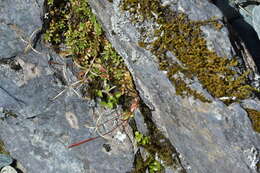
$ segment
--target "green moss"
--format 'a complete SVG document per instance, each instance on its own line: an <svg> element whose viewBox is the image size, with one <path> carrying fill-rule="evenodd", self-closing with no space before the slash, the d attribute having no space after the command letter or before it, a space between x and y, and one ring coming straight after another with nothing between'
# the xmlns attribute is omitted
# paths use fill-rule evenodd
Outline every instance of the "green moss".
<svg viewBox="0 0 260 173"><path fill-rule="evenodd" d="M257 132L260 133L260 111L259 111L252 109L245 109L247 112L250 119L251 120L253 129Z"/></svg>
<svg viewBox="0 0 260 173"><path fill-rule="evenodd" d="M130 172L133 173L141 173L146 171L148 165L146 163L142 157L141 152L140 154L140 150L138 150L135 155L134 163L134 167L132 171Z"/></svg>
<svg viewBox="0 0 260 173"><path fill-rule="evenodd" d="M121 6L122 9L125 10L129 11L132 14L137 14L139 15L135 15L134 18L132 18L133 21L137 22L141 22L144 20L154 19L155 15L159 15L160 16L165 8L161 7L161 4L159 0L123 0Z"/></svg>
<svg viewBox="0 0 260 173"><path fill-rule="evenodd" d="M206 99L203 95L199 93L195 90L192 90L179 76L178 78L170 77L169 79L172 81L175 86L177 86L176 89L176 94L179 95L183 96L187 96L191 95L194 96L195 99L198 99L204 102L211 102L210 100Z"/></svg>
<svg viewBox="0 0 260 173"><path fill-rule="evenodd" d="M3 141L0 140L0 154L9 154L5 149L5 147Z"/></svg>
<svg viewBox="0 0 260 173"><path fill-rule="evenodd" d="M183 82L173 77L173 74L176 73L176 69L180 69L175 63L166 56L166 52L169 51L182 63L183 69L189 73L185 73L185 77L191 79L195 77L199 80L204 88L213 96L219 98L223 97L236 98L236 101L250 97L255 89L247 84L248 71L241 74L236 71L238 64L237 60L231 60L225 57L221 57L207 48L206 40L203 37L203 33L200 28L202 25L210 25L219 30L222 26L219 22L213 19L205 21L191 21L185 13L171 11L168 6L162 7L160 0L124 0L121 6L123 10L128 10L133 16L132 21L137 22L143 22L139 19L152 20L156 22L160 27L154 30L153 37L157 39L149 43L142 40L147 40L145 36L140 40L139 45L149 50L157 56L161 70L167 71L167 75L175 85L178 94L182 94L186 89L186 92L203 101L209 101L196 91L193 91ZM226 101L227 103L233 101L231 99ZM184 70L177 70L181 72Z"/></svg>
<svg viewBox="0 0 260 173"><path fill-rule="evenodd" d="M129 98L135 98L137 95L130 73L124 63L123 58L118 55L112 46L107 40L103 31L95 16L92 12L86 0L73 0L63 1L62 5L55 0L54 1L53 5L49 7L50 20L49 27L46 31L45 36L45 40L53 45L58 45L63 43L65 47L65 50L58 50L59 53L64 56L72 56L75 63L81 70L78 76L78 80L84 80L87 86L85 89L86 93L86 98L100 98L101 102L100 103L105 106L110 108L114 108L123 100L132 100ZM128 110L130 102L129 102L123 104L128 105Z"/></svg>

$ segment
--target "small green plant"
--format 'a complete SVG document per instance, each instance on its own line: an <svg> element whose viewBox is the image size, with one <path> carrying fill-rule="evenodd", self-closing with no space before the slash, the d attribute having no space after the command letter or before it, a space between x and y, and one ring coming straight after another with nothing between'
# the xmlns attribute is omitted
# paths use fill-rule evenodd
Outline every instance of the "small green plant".
<svg viewBox="0 0 260 173"><path fill-rule="evenodd" d="M135 91L131 75L125 65L122 57L117 54L115 50L106 38L102 29L86 0L68 0L60 6L51 6L49 27L44 36L45 40L54 45L58 45L63 43L66 48L62 53L72 56L74 61L82 71L80 73L84 75L79 76L79 80L85 80L88 86L86 90L89 94L85 94L91 98L100 98L100 104L108 108L115 108L119 103L122 97L135 98L137 97L137 92ZM123 99L127 101L132 99ZM127 109L129 109L130 101Z"/></svg>
<svg viewBox="0 0 260 173"><path fill-rule="evenodd" d="M97 92L97 96L103 100L99 103L102 105L111 109L116 107L116 104L117 106L119 102L119 98L120 98L122 94L119 92L114 93L114 94L110 92L113 88L114 87L107 86L106 85L105 90L98 90Z"/></svg>
<svg viewBox="0 0 260 173"><path fill-rule="evenodd" d="M149 173L154 173L162 170L162 166L161 163L156 160L152 160L154 161L150 162L148 168L149 166Z"/></svg>
<svg viewBox="0 0 260 173"><path fill-rule="evenodd" d="M135 134L135 139L138 145L146 145L150 143L150 138L146 136L145 136L141 133L138 131L136 131Z"/></svg>
<svg viewBox="0 0 260 173"><path fill-rule="evenodd" d="M55 0L48 0L47 3L49 5L53 5L54 1Z"/></svg>

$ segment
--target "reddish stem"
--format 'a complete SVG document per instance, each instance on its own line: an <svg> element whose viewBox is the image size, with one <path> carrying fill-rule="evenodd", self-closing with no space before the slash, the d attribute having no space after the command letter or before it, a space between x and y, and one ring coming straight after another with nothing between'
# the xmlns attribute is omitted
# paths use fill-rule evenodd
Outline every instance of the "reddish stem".
<svg viewBox="0 0 260 173"><path fill-rule="evenodd" d="M98 136L90 138L89 138L78 142L70 145L66 147L69 148L70 148L81 145L82 144L89 142L101 137L102 136ZM103 136L108 134L112 132L124 123L126 123L124 122L128 120L122 120L122 123L121 123L117 126L108 132L107 132L101 135L103 135Z"/></svg>
<svg viewBox="0 0 260 173"><path fill-rule="evenodd" d="M101 137L102 136L98 136L90 138L89 138L78 142L70 145L67 147L70 148L81 145L82 144L89 142ZM133 113L137 108L139 104L139 98L135 98L131 105L130 112ZM122 123L121 123L114 128L110 131L103 134L101 135L103 136L113 132L116 129L120 126L124 124L126 122L127 122L128 119L125 120L119 119L122 120ZM114 120L112 119L114 118L110 119L106 121L101 124L97 125L97 127L101 126L101 125L106 123L112 120Z"/></svg>
<svg viewBox="0 0 260 173"><path fill-rule="evenodd" d="M101 136L96 136L98 137L94 137L86 139L76 143L72 144L68 146L66 147L69 148L70 148L81 145L82 144L89 142L96 139L100 137Z"/></svg>

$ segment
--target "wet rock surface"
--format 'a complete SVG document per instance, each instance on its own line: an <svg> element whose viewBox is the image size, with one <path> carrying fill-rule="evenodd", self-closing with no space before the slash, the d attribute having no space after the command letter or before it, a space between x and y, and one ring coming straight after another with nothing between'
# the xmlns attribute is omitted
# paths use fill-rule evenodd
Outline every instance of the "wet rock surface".
<svg viewBox="0 0 260 173"><path fill-rule="evenodd" d="M107 1L98 1L90 1L90 3L106 31L108 37L117 50L124 58L133 76L140 94L145 103L149 106L152 111L152 117L158 128L165 133L179 153L182 163L188 172L239 172L243 173L248 172L257 172L256 164L259 159L259 143L260 141L259 134L253 131L251 124L246 112L238 102L227 106L218 99L213 99L213 103L204 103L190 97L186 98L182 98L176 95L174 88L163 72L159 71L154 58L150 52L138 47L138 27L130 23L130 15L121 10L119 6L120 1L116 0L111 3ZM191 2L179 1L177 5L172 5L172 9L180 9L192 19L206 19L216 15L221 17L221 12L211 5L206 1L195 1L191 7L187 4ZM232 47L229 41L227 30L225 28L220 32L225 32L212 40L216 42L223 40L221 45L216 44L223 49L226 55L231 57L230 52L226 48ZM211 35L210 29L204 31ZM259 100L255 99L256 105L259 105ZM214 13L207 13L213 11Z"/></svg>
<svg viewBox="0 0 260 173"><path fill-rule="evenodd" d="M71 61L63 59L42 43L41 40L35 41L38 31L42 24L41 18L43 17L42 12L43 1L30 0L21 2L15 1L0 1L0 10L2 14L0 18L0 33L1 37L0 46L1 51L0 62L0 137L11 157L19 162L24 168L24 172L33 173L37 172L48 173L56 173L111 172L126 172L131 170L134 155L131 143L128 138L117 138L118 134L123 134L120 128L107 136L107 140L100 138L91 142L91 143L70 149L66 148L70 144L88 138L98 136L94 129L88 128L84 125L94 126L98 117L102 115L108 119L115 116L116 112L109 111L97 106L94 101L87 101L82 99L74 92L68 88L70 84L76 81L76 77L73 74L73 69L69 68ZM49 63L50 59L62 65L54 65ZM104 127L104 132L110 130L108 125ZM104 144L110 147L110 151L104 148ZM80 93L79 88L74 88L74 90ZM33 45L35 45L35 49L31 49Z"/></svg>

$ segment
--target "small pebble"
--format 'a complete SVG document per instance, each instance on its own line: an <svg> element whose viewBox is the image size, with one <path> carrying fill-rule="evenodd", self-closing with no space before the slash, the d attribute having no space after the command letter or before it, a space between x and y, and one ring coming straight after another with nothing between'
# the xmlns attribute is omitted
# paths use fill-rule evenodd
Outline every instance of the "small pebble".
<svg viewBox="0 0 260 173"><path fill-rule="evenodd" d="M1 171L0 173L17 173L17 172L13 167L9 166L5 166Z"/></svg>

